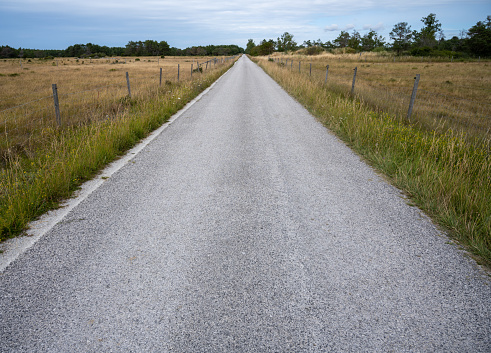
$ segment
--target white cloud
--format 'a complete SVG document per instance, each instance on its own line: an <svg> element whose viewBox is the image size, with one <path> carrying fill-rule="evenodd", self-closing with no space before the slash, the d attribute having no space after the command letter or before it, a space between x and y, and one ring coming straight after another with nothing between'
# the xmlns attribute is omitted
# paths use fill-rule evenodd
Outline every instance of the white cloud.
<svg viewBox="0 0 491 353"><path fill-rule="evenodd" d="M345 31L348 31L355 28L355 25L353 24L347 24L344 28Z"/></svg>
<svg viewBox="0 0 491 353"><path fill-rule="evenodd" d="M379 23L375 25L367 24L363 26L363 30L372 30L377 31L385 29L384 23L380 22Z"/></svg>
<svg viewBox="0 0 491 353"><path fill-rule="evenodd" d="M324 28L325 31L335 31L339 30L339 26L336 24L331 24L333 25L329 25Z"/></svg>

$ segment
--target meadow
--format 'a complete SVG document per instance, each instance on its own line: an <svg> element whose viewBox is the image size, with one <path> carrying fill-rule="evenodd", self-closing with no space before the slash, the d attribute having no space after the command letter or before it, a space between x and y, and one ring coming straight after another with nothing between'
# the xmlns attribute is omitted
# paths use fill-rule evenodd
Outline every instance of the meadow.
<svg viewBox="0 0 491 353"><path fill-rule="evenodd" d="M311 57L295 55L275 55L269 57L253 58L261 67L314 115L358 153L371 165L386 176L389 181L406 193L410 204L418 206L448 233L454 241L464 247L483 265L491 266L491 117L490 110L491 80L490 61L458 62L441 61L421 62L418 58L398 59L372 54L366 56L361 55L323 55ZM421 78L411 119L406 119L415 76L418 72ZM358 68L354 94L351 93L354 66ZM326 65L330 65L326 82Z"/></svg>
<svg viewBox="0 0 491 353"><path fill-rule="evenodd" d="M0 172L0 240L21 234L30 221L50 209L56 208L60 201L70 196L79 186L161 124L222 75L233 63L235 58L180 57L176 58L145 57L139 58L79 59L74 58L17 60L0 60ZM52 84L56 84L59 100L61 123L56 120ZM127 71L130 80L131 98L128 90L126 76ZM198 63L203 64L201 71L197 70Z"/></svg>
<svg viewBox="0 0 491 353"><path fill-rule="evenodd" d="M203 63L212 59L205 57L194 58L190 57L173 57L163 59L159 57L80 59L75 58L12 60L0 60L0 128L4 136L0 141L0 157L2 164L13 155L24 154L29 155L43 144L42 132L48 128L58 128L55 116L53 97L52 84L57 84L62 128L108 119L124 114L128 97L126 74L128 72L132 97L132 105L168 91L167 87L177 82L179 69L179 82L184 83L191 80L191 68L196 69L199 62ZM216 68L217 63L208 63L208 69ZM162 80L160 76L160 68L162 68ZM195 79L200 78L194 72Z"/></svg>
<svg viewBox="0 0 491 353"><path fill-rule="evenodd" d="M463 132L474 137L489 138L490 134L491 100L491 61L455 61L447 59L410 57L400 57L371 53L336 55L327 53L315 56L281 55L276 54L270 57L292 71L299 71L298 63L301 62L301 72L310 74L310 63L312 67L311 80L325 83L329 89L342 94L351 93L354 70L355 66L357 70L354 94L375 111L383 111L399 118L406 118L416 73L420 75L416 99L411 118L412 123L418 123L425 128L442 132L448 130ZM329 65L328 78L326 83L326 65Z"/></svg>

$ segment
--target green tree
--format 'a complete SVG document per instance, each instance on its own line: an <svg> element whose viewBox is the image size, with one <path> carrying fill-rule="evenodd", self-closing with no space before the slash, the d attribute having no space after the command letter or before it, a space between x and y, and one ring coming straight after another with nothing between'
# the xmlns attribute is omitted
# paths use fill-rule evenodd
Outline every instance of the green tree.
<svg viewBox="0 0 491 353"><path fill-rule="evenodd" d="M378 35L376 31L372 30L371 30L361 38L361 45L363 50L366 51L371 51L375 49L375 48L382 47L385 45L385 39L380 35Z"/></svg>
<svg viewBox="0 0 491 353"><path fill-rule="evenodd" d="M354 30L351 36L349 37L348 42L348 47L349 47L357 51L361 48L361 37L359 32L355 30Z"/></svg>
<svg viewBox="0 0 491 353"><path fill-rule="evenodd" d="M253 40L254 39L249 39L247 44L246 47L245 53L248 54L250 54L253 47L254 48L256 46Z"/></svg>
<svg viewBox="0 0 491 353"><path fill-rule="evenodd" d="M293 39L293 35L288 33L288 32L283 33L280 38L278 38L276 43L277 51L282 52L295 50L297 48L297 44Z"/></svg>
<svg viewBox="0 0 491 353"><path fill-rule="evenodd" d="M411 30L411 26L409 26L407 22L401 22L396 24L390 33L390 38L393 40L392 49L396 51L399 56L403 50L404 51L409 50L413 37L413 33Z"/></svg>
<svg viewBox="0 0 491 353"><path fill-rule="evenodd" d="M441 24L436 18L436 14L430 13L427 17L423 17L420 22L423 22L424 26L419 33L418 39L419 41L419 46L424 47L434 48L437 44L437 34L441 33Z"/></svg>
<svg viewBox="0 0 491 353"><path fill-rule="evenodd" d="M335 46L339 48L344 48L348 46L348 42L350 38L350 37L349 33L345 31L341 31L341 32L337 38L333 41Z"/></svg>
<svg viewBox="0 0 491 353"><path fill-rule="evenodd" d="M491 16L487 16L487 18L484 22L480 21L475 25L469 29L468 34L467 44L471 53L477 56L491 56Z"/></svg>

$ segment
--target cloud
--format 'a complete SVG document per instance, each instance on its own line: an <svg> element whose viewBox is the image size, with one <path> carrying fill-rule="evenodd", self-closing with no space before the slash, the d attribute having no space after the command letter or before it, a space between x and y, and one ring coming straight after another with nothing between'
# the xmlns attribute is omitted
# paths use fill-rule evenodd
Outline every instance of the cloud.
<svg viewBox="0 0 491 353"><path fill-rule="evenodd" d="M363 30L373 30L375 31L384 30L385 28L384 24L381 22L379 22L379 23L375 25L367 24L363 26Z"/></svg>
<svg viewBox="0 0 491 353"><path fill-rule="evenodd" d="M276 38L286 31L294 35L298 42L310 38L335 35L335 31L351 31L356 28L365 30L372 29L380 32L385 29L383 23L395 23L399 21L416 22L416 27L420 25L419 19L428 12L428 5L448 6L455 13L459 12L456 6L459 0L414 0L410 2L399 0L304 0L300 2L296 0L249 0L245 2L234 2L227 0L204 1L200 0L85 0L81 1L67 0L0 0L0 33L11 41L10 45L19 47L29 45L52 47L60 47L60 36L66 36L64 41L75 41L96 40L105 44L114 37L138 40L146 38L167 40L171 45L184 46L189 44L212 43L225 38L244 38L244 43L250 38L258 39ZM482 18L478 17L467 25L448 23L446 19L438 16L440 21L451 28L469 27ZM472 0L473 7L488 6L490 0ZM90 38L84 29L96 26L100 33L95 30ZM415 20L407 17L408 13L418 13ZM74 26L81 29L65 31Z"/></svg>
<svg viewBox="0 0 491 353"><path fill-rule="evenodd" d="M324 31L335 31L339 30L339 26L336 24L331 24L333 25L329 25L324 28Z"/></svg>

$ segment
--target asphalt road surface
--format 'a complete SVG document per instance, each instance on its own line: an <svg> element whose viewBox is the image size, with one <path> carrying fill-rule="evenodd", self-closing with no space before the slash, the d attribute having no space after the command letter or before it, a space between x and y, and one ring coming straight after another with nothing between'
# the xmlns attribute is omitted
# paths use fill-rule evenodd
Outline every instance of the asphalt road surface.
<svg viewBox="0 0 491 353"><path fill-rule="evenodd" d="M224 77L121 169L104 182L43 237L8 266L0 276L0 352L450 352L491 352L491 285L489 277L416 208L409 206L400 191L389 185L248 59L243 56Z"/></svg>

